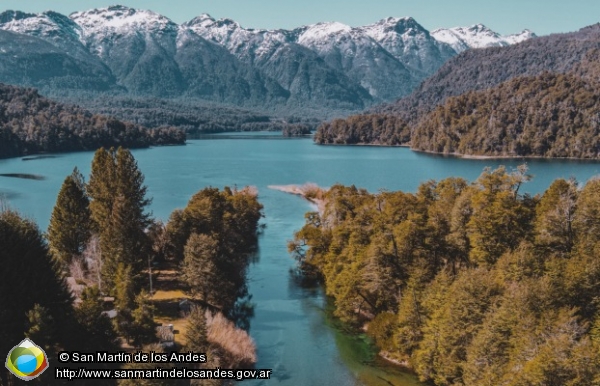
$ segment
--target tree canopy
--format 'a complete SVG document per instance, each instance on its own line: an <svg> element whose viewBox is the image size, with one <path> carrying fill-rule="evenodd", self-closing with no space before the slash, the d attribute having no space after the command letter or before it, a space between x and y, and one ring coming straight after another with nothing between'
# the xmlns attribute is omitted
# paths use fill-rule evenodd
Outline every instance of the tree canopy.
<svg viewBox="0 0 600 386"><path fill-rule="evenodd" d="M522 192L521 185L531 179L525 166L512 171L502 167L495 170L486 169L474 183L454 178L423 183L416 193L394 192L369 193L358 188L336 185L324 194L325 206L322 213L309 213L305 224L289 247L299 258L301 271L321 276L327 294L332 297L337 317L360 328L366 322L368 333L388 357L408 363L423 380L438 385L594 385L600 382L600 341L597 327L600 319L600 267L597 256L600 246L596 225L600 220L598 180L592 179L582 186L573 180L556 180L543 195L532 197Z"/></svg>

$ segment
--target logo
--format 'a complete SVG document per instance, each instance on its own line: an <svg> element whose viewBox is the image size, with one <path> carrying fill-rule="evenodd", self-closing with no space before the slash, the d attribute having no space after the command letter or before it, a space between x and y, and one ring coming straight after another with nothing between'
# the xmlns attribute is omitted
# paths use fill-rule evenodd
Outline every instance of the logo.
<svg viewBox="0 0 600 386"><path fill-rule="evenodd" d="M42 349L29 339L24 339L19 345L14 347L8 354L6 361L6 368L17 377L23 380L28 381L34 379L44 372L48 367L48 362L46 354Z"/></svg>

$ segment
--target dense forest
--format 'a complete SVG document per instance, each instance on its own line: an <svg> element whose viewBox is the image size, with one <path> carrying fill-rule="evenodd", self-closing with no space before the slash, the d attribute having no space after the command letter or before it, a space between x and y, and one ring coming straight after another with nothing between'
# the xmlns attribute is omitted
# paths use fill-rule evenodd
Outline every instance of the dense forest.
<svg viewBox="0 0 600 386"><path fill-rule="evenodd" d="M600 34L600 25L594 25L573 33L552 35L526 41L514 46L467 51L450 60L435 75L428 79L411 95L393 104L382 106L364 114L324 123L317 130L315 141L320 144L366 144L385 145L410 144L413 149L442 153L495 156L524 156L599 158L597 113L600 108L597 91L600 79L598 66ZM386 127L402 127L402 136L390 136Z"/></svg>
<svg viewBox="0 0 600 386"><path fill-rule="evenodd" d="M547 73L536 77L517 78L489 90L466 93L459 97L449 98L444 104L422 119L414 128L411 143L413 149L442 153L455 153L469 155L561 157L586 158L600 158L600 96L597 85L575 76Z"/></svg>
<svg viewBox="0 0 600 386"><path fill-rule="evenodd" d="M164 126L172 126L185 131L188 135L240 131L279 131L297 124L303 124L316 127L320 121L316 118L306 117L299 113L294 115L289 111L285 113L286 118L281 118L274 116L272 111L267 114L232 106L222 105L196 99L175 98L167 99L132 97L127 97L116 95L100 95L81 93L70 94L64 93L56 95L58 99L82 106L97 114L112 116L122 120L132 122L150 128L158 128Z"/></svg>
<svg viewBox="0 0 600 386"><path fill-rule="evenodd" d="M573 71L585 58L590 52L598 49L600 44L600 23L573 32L539 37L506 47L493 47L484 49L468 50L449 60L432 76L427 79L410 95L395 102L374 107L371 112L399 115L408 122L412 124L441 104L449 97L458 96L470 91L483 90L491 88L517 77L540 75L545 72L564 73Z"/></svg>
<svg viewBox="0 0 600 386"><path fill-rule="evenodd" d="M438 153L465 155L594 158L600 157L600 129L598 119L600 111L600 96L598 92L597 63L590 58L598 56L598 51L593 50L588 59L577 66L572 73L562 74L545 73L531 77L519 77L484 91L471 91L457 97L448 98L443 104L411 125L397 115L370 114L358 115L321 124L318 128L314 138L317 144L344 144L409 145L416 150Z"/></svg>
<svg viewBox="0 0 600 386"><path fill-rule="evenodd" d="M34 154L45 152L60 152L84 150L94 150L100 147L123 146L131 148L142 148L154 145L184 144L186 139L185 132L171 127L159 127L153 130L149 130L139 125L100 115L96 115L78 107L58 103L42 97L34 89L26 89L4 85L0 85L0 158Z"/></svg>
<svg viewBox="0 0 600 386"><path fill-rule="evenodd" d="M246 295L246 269L256 245L262 209L254 189L205 188L194 195L185 209L175 211L167 224L152 218L147 209L150 202L142 173L131 153L123 148L107 150L101 147L95 154L88 183L77 169L66 178L59 192L47 232L44 236L35 223L4 207L0 212L0 255L3 267L0 271L0 288L4 294L0 306L0 343L5 353L27 336L43 348L49 357L51 370L40 377L44 384L63 384L53 376L58 352L63 350L86 352L149 351L164 352L164 327L159 328L158 317L164 318L162 308L174 309L167 320L181 324L185 332L173 349L208 354L207 363L186 363L187 368L207 369L248 367L257 361L254 343L242 326L249 327L243 317L252 311L251 305L237 300ZM151 380L145 383L136 379L104 382L78 380L78 384L161 385L190 385L190 380ZM7 371L0 373L0 384L13 384L15 378ZM192 385L220 385L221 380L192 380ZM164 364L125 364L125 368L155 368ZM180 313L178 306L182 295L190 305ZM157 271L174 272L173 279L161 278ZM179 295L174 298L166 296L174 292ZM104 311L114 311L114 318Z"/></svg>
<svg viewBox="0 0 600 386"><path fill-rule="evenodd" d="M410 140L410 130L407 124L402 119L392 115L367 114L351 116L345 119L337 119L330 122L323 123L318 127L314 137L314 141L319 144L347 144L345 145L360 144L387 145L390 146L407 144Z"/></svg>
<svg viewBox="0 0 600 386"><path fill-rule="evenodd" d="M322 213L306 213L306 223L288 247L298 260L300 273L322 281L335 306L335 315L360 329L366 325L367 331L386 357L412 367L422 380L438 385L600 385L600 266L597 261L600 244L600 180L594 178L583 185L574 180L556 180L543 194L533 197L522 193L522 185L531 178L524 165L515 170L486 169L473 184L459 178L425 182L416 193L394 192L369 193L356 187L334 186L323 195L325 206Z"/></svg>

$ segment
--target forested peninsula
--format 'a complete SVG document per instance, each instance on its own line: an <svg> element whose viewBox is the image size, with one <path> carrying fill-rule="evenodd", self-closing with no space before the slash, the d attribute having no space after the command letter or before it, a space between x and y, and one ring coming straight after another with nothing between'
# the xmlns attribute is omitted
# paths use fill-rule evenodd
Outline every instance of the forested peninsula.
<svg viewBox="0 0 600 386"><path fill-rule="evenodd" d="M94 150L102 147L123 146L129 148L143 148L155 145L180 145L186 142L186 134L181 130L170 127L162 127L150 130L137 124L122 121L102 115L95 115L79 107L58 103L41 96L33 89L27 89L0 84L0 158L4 158L52 152L62 152L86 150Z"/></svg>
<svg viewBox="0 0 600 386"><path fill-rule="evenodd" d="M325 205L323 211L306 213L306 225L297 234L288 247L298 261L300 275L321 281L335 306L335 315L358 329L365 328L385 357L410 366L423 381L442 386L457 385L594 385L600 382L600 269L597 256L600 249L600 179L593 179L584 184L571 180L558 179L541 195L531 196L523 193L522 185L531 178L524 165L515 170L486 169L473 184L457 177L423 183L415 194L398 191L373 194L353 186L335 185L321 195Z"/></svg>
<svg viewBox="0 0 600 386"><path fill-rule="evenodd" d="M448 154L503 156L528 156L562 158L600 158L600 95L597 85L574 75L547 73L536 77L517 78L489 90L470 92L458 97L451 98L421 120L414 129L411 141L412 148L417 150Z"/></svg>
<svg viewBox="0 0 600 386"><path fill-rule="evenodd" d="M377 114L359 115L324 123L318 127L314 139L317 144L363 144L393 146L404 145L416 150L436 153L473 156L573 158L600 159L600 125L598 118L600 111L600 95L597 82L572 74L559 74L545 73L537 76L516 78L485 91L471 91L457 97L448 98L444 103L411 125L398 116Z"/></svg>
<svg viewBox="0 0 600 386"><path fill-rule="evenodd" d="M597 118L600 111L599 88L598 42L600 38L600 28L597 24L574 33L543 37L509 47L484 49L466 52L450 60L433 76L424 82L413 94L394 103L361 114L320 124L314 137L317 144L366 144L390 146L404 145L416 150L435 153L471 156L572 158L600 159L600 131Z"/></svg>

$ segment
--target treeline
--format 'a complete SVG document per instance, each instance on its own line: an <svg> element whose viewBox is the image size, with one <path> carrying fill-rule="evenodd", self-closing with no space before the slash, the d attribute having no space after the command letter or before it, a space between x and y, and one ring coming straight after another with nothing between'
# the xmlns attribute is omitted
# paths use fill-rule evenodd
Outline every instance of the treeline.
<svg viewBox="0 0 600 386"><path fill-rule="evenodd" d="M194 195L184 209L173 211L165 229L167 240L166 256L182 263L182 279L192 294L206 306L228 313L235 313L236 300L247 295L246 280L246 271L252 254L257 245L258 220L262 217L262 206L257 199L257 193L252 187L239 190L226 187L222 192L215 188L206 188Z"/></svg>
<svg viewBox="0 0 600 386"><path fill-rule="evenodd" d="M600 180L595 179L582 186L573 180L556 180L543 195L532 197L521 192L521 185L530 179L525 166L511 172L502 167L495 170L486 169L473 184L457 177L423 183L416 193L394 192L369 193L354 187L334 186L325 195L326 205L323 213L307 213L306 223L289 246L299 262L301 271L322 278L327 294L333 298L336 316L359 327L366 323L368 332L384 355L411 366L422 380L438 385L592 385L600 383L600 310L597 300L600 295L600 266L597 258L600 245Z"/></svg>
<svg viewBox="0 0 600 386"><path fill-rule="evenodd" d="M285 137L300 137L309 135L312 133L313 127L307 124L288 124L282 131L282 135Z"/></svg>
<svg viewBox="0 0 600 386"><path fill-rule="evenodd" d="M94 150L101 147L122 146L133 148L143 148L153 145L184 144L186 139L185 133L172 127L162 127L150 130L139 125L100 115L96 115L75 106L64 105L42 97L34 89L26 89L4 85L0 85L0 158L12 157L47 152L60 152L84 150Z"/></svg>
<svg viewBox="0 0 600 386"><path fill-rule="evenodd" d="M389 115L368 114L366 115L357 115L351 116L345 119L336 119L330 122L323 123L318 127L314 137L314 141L319 144L344 144L348 145L357 144L364 144L385 145L390 146L407 144L410 140L410 130L405 121L400 118L393 115Z"/></svg>
<svg viewBox="0 0 600 386"><path fill-rule="evenodd" d="M394 103L373 109L363 115L353 116L345 120L325 123L318 128L314 141L321 143L392 145L394 141L381 132L380 126L405 125L403 141L415 149L441 153L455 153L459 155L565 157L586 158L599 158L597 124L599 72L598 59L599 55L600 25L594 25L573 33L552 35L529 40L514 46L467 51L450 60L434 75L425 81L413 94Z"/></svg>
<svg viewBox="0 0 600 386"><path fill-rule="evenodd" d="M545 73L537 76L516 78L484 91L471 91L457 97L448 98L445 103L412 124L408 124L400 116L373 114L353 116L321 124L314 137L315 142L321 144L339 144L410 145L412 149L437 153L465 155L508 156L513 157L526 156L549 157L600 158L600 128L597 116L600 112L600 95L598 91L597 65L589 58L577 66L574 73L562 74ZM597 57L597 51L591 51L590 56Z"/></svg>
<svg viewBox="0 0 600 386"><path fill-rule="evenodd" d="M546 73L535 77L517 78L485 91L469 92L461 96L452 98L419 121L413 131L411 145L414 149L440 153L454 153L471 155L563 157L584 158L600 158L600 96L597 85L572 75Z"/></svg>
<svg viewBox="0 0 600 386"><path fill-rule="evenodd" d="M155 262L181 263L180 280L190 288L191 308L187 313L186 344L178 349L209 354L208 368L248 366L256 362L255 347L247 332L236 327L234 323L239 313L237 299L247 293L245 275L249 258L256 247L258 224L262 209L255 191L249 188L240 190L206 188L195 195L185 210L175 212L167 225L151 218L146 209L150 203L142 174L130 152L123 148L106 150L102 148L94 155L89 182L76 170L66 178L60 190L45 239L34 223L9 210L0 210L0 256L3 264L0 273L0 288L4 294L0 309L0 341L6 352L27 336L45 349L52 367L59 363L55 355L62 350L88 352L121 350L127 344L145 351L161 351L154 318L155 306L152 297L153 274L151 268ZM41 377L46 384L59 384L53 369ZM110 304L117 315L110 320L106 311ZM5 371L0 377L10 383L14 377ZM122 385L139 384L134 380L123 380ZM181 384L157 380L156 385ZM198 367L198 363L189 363L188 367Z"/></svg>
<svg viewBox="0 0 600 386"><path fill-rule="evenodd" d="M56 96L62 100L83 106L95 113L112 116L150 128L157 128L168 125L183 130L190 135L242 131L280 131L288 127L292 127L296 124L304 124L315 128L320 121L316 118L302 117L298 111L295 115L287 111L282 111L275 114L269 115L232 106L229 107L198 99L184 99L178 98L166 99L97 95L91 95L80 93ZM277 118L284 115L286 118Z"/></svg>

